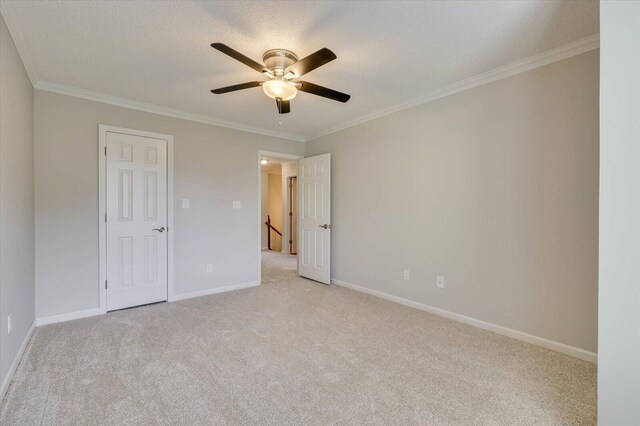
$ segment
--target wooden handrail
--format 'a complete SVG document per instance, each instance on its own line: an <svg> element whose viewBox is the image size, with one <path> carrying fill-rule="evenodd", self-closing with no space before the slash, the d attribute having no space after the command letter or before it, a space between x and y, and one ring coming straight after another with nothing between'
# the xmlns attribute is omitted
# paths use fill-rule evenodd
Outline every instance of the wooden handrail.
<svg viewBox="0 0 640 426"><path fill-rule="evenodd" d="M271 226L269 215L268 217L268 221L264 224L268 226L267 227L274 230L278 235L282 236L282 233L276 229L272 224Z"/></svg>
<svg viewBox="0 0 640 426"><path fill-rule="evenodd" d="M268 214L267 222L264 223L267 227L268 247L269 250L271 250L271 233L268 231L272 230L282 237L282 233L276 229L273 225L271 225L270 217Z"/></svg>

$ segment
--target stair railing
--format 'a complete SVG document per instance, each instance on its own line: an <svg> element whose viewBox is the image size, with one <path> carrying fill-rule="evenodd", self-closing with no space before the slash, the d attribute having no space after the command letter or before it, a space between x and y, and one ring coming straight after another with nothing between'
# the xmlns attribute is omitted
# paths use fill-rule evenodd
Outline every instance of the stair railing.
<svg viewBox="0 0 640 426"><path fill-rule="evenodd" d="M278 249L278 237L279 235L280 247L282 243L282 233L274 227L271 222L269 214L265 223L267 227L267 232L268 250L274 250L272 247L272 230L277 235L273 235L273 239L275 250L279 250Z"/></svg>

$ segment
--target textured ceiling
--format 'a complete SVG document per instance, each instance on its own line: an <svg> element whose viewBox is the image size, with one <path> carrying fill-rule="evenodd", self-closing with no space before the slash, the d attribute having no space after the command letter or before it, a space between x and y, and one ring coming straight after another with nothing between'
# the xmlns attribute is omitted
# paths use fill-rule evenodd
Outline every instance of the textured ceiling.
<svg viewBox="0 0 640 426"><path fill-rule="evenodd" d="M27 52L40 79L264 129L309 137L387 108L410 101L444 86L598 33L598 1L542 1L308 2L120 1L8 1ZM260 79L260 74L208 47L213 42L223 42L260 62L263 51L273 48L286 48L303 57L323 47L333 50L339 58L307 75L303 79L351 94L351 100L345 105L301 92L292 102L292 113L278 117L274 101L266 97L259 87L221 96L209 93L212 88Z"/></svg>
<svg viewBox="0 0 640 426"><path fill-rule="evenodd" d="M261 165L261 169L264 171L267 171L271 173L281 173L282 168L282 164L293 161L294 160L274 157L268 156L262 156L261 159L265 159L269 162L265 165Z"/></svg>

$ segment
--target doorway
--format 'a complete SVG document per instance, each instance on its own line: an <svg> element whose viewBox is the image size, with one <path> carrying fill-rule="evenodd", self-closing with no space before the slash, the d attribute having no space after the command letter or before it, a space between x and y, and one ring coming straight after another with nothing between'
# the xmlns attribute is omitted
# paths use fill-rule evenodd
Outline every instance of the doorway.
<svg viewBox="0 0 640 426"><path fill-rule="evenodd" d="M258 151L258 203L259 207L258 234L258 281L262 283L263 259L268 258L272 266L292 259L296 261L293 267L297 275L326 284L330 284L331 236L331 155L328 153L305 158L300 156L263 151ZM269 187L275 188L276 194L275 208L269 208ZM281 184L282 191L277 190L277 184Z"/></svg>
<svg viewBox="0 0 640 426"><path fill-rule="evenodd" d="M296 206L297 200L296 187L297 169L297 161L284 158L279 158L271 156L262 156L261 161L261 214L262 228L261 233L262 251L269 251L289 255L296 255L297 243L297 210Z"/></svg>
<svg viewBox="0 0 640 426"><path fill-rule="evenodd" d="M297 270L297 188L296 182L298 170L298 161L302 156L274 152L258 151L260 208L259 221L259 277L262 282L263 261L267 260L273 264L292 265Z"/></svg>

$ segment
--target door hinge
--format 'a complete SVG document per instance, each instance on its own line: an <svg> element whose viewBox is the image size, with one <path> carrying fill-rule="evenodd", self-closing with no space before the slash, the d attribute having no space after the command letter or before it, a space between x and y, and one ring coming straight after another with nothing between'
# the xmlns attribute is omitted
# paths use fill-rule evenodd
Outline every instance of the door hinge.
<svg viewBox="0 0 640 426"><path fill-rule="evenodd" d="M293 216L293 214L290 210L289 215L289 216Z"/></svg>
<svg viewBox="0 0 640 426"><path fill-rule="evenodd" d="M105 145L104 152L105 157L107 154L107 148Z"/></svg>
<svg viewBox="0 0 640 426"><path fill-rule="evenodd" d="M105 289L108 289L108 282L109 281L105 280Z"/></svg>
<svg viewBox="0 0 640 426"><path fill-rule="evenodd" d="M104 219L106 224L107 220L107 213L105 213L105 218Z"/></svg>
<svg viewBox="0 0 640 426"><path fill-rule="evenodd" d="M291 240L289 240L289 244L292 244L294 242Z"/></svg>

